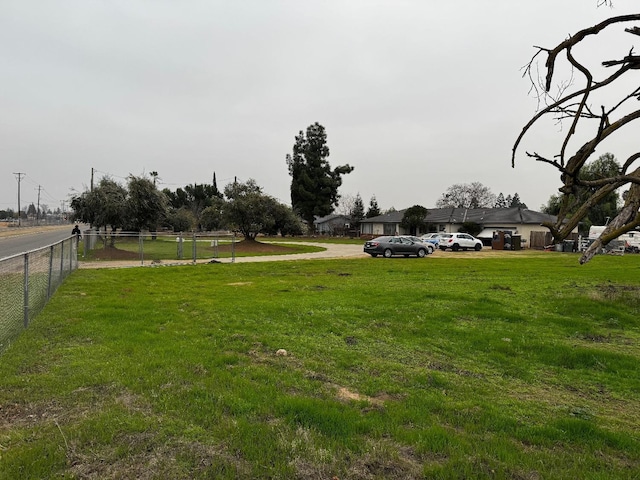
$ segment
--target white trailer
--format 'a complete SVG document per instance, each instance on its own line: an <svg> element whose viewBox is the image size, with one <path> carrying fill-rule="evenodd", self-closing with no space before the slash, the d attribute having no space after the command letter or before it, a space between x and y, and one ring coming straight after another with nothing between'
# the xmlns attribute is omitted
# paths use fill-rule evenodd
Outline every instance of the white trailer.
<svg viewBox="0 0 640 480"><path fill-rule="evenodd" d="M606 251L617 251L639 253L640 251L640 231L633 230L619 236L616 240L613 240L605 247ZM580 244L580 250L583 251L594 241L599 238L607 226L590 226L589 234L586 239L583 238Z"/></svg>

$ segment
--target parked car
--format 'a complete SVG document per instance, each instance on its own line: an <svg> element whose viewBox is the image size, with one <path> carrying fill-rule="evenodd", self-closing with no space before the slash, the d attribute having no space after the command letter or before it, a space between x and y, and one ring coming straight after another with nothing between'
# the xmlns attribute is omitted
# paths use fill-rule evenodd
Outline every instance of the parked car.
<svg viewBox="0 0 640 480"><path fill-rule="evenodd" d="M427 242L433 245L434 245L434 249L439 247L439 238L441 234L439 233L427 233L429 234L425 234L420 237L423 242Z"/></svg>
<svg viewBox="0 0 640 480"><path fill-rule="evenodd" d="M450 248L454 251L472 249L478 251L482 249L482 242L478 239L466 233L451 233L449 234L441 234L439 241L439 249L444 250Z"/></svg>
<svg viewBox="0 0 640 480"><path fill-rule="evenodd" d="M427 255L428 246L420 242L415 242L406 237L394 236L381 236L365 242L364 247L364 252L374 257L381 255L387 258L394 256L401 255L407 257L413 255L421 258Z"/></svg>
<svg viewBox="0 0 640 480"><path fill-rule="evenodd" d="M416 243L420 243L424 244L427 248L427 254L431 254L435 252L436 246L429 242L426 242L420 237L408 235L400 235L400 237L406 238Z"/></svg>

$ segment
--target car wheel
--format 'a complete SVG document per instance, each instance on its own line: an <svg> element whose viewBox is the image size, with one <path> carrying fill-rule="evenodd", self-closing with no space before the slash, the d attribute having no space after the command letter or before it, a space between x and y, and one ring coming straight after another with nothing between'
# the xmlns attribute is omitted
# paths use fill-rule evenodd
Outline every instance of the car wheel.
<svg viewBox="0 0 640 480"><path fill-rule="evenodd" d="M474 248L476 252L477 251L480 251L482 249L482 245L478 244L476 244Z"/></svg>
<svg viewBox="0 0 640 480"><path fill-rule="evenodd" d="M460 248L461 247L457 244L455 244L452 246L452 250L454 251L458 251Z"/></svg>
<svg viewBox="0 0 640 480"><path fill-rule="evenodd" d="M374 258L375 258L379 255L376 253L371 253L370 255Z"/></svg>
<svg viewBox="0 0 640 480"><path fill-rule="evenodd" d="M390 258L392 257L392 253L391 249L386 249L384 252L384 257L386 258Z"/></svg>
<svg viewBox="0 0 640 480"><path fill-rule="evenodd" d="M440 250L445 251L446 249L447 248L442 246L438 248L440 248Z"/></svg>
<svg viewBox="0 0 640 480"><path fill-rule="evenodd" d="M425 249L419 249L417 253L417 255L420 259L421 258L425 257L426 253Z"/></svg>

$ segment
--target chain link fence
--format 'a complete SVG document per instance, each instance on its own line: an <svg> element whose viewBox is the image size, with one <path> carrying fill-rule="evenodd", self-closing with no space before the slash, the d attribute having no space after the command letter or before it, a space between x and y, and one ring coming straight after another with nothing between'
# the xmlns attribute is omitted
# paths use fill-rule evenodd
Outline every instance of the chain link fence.
<svg viewBox="0 0 640 480"><path fill-rule="evenodd" d="M123 231L113 232L91 229L83 232L80 256L83 261L137 261L142 265L149 264L170 264L177 261L189 262L215 261L221 259L234 262L236 254L236 247L239 241L238 237L228 232L192 233L146 232L129 232Z"/></svg>
<svg viewBox="0 0 640 480"><path fill-rule="evenodd" d="M30 323L44 307L49 299L70 273L78 267L77 252L78 240L75 236L44 248L5 258L0 260L0 354L4 351L10 344Z"/></svg>

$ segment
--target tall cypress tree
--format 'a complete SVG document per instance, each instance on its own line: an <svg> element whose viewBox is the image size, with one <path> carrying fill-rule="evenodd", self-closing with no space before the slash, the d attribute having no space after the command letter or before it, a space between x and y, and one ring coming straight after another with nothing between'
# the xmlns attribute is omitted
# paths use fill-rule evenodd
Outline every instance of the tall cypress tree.
<svg viewBox="0 0 640 480"><path fill-rule="evenodd" d="M336 167L332 170L327 159L329 155L329 149L327 145L327 136L323 126L317 122L307 127L306 134L302 131L296 136L292 154L287 154L286 160L291 178L291 195L292 207L301 216L308 226L309 231L313 231L314 219L332 213L339 201L338 189L342 183L342 175L347 174L354 170L352 166L346 165Z"/></svg>

